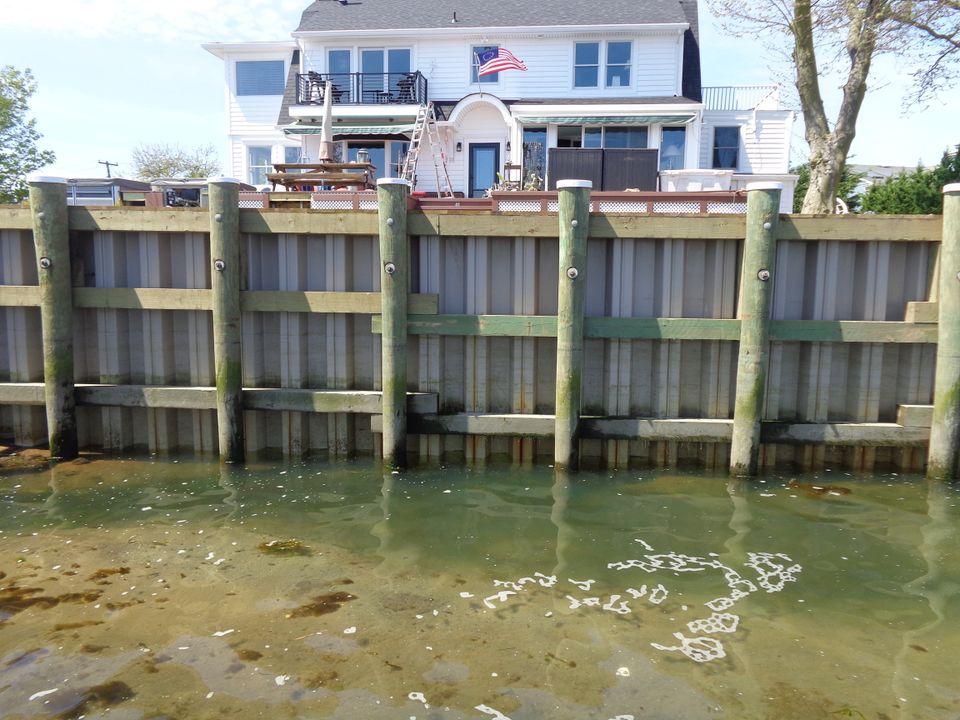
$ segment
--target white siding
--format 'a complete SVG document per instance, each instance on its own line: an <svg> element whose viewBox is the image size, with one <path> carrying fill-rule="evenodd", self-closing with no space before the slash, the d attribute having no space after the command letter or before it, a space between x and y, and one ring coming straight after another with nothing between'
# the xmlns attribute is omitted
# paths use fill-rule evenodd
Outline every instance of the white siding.
<svg viewBox="0 0 960 720"><path fill-rule="evenodd" d="M794 113L790 111L705 111L701 137L700 168L712 168L714 128L719 127L740 126L739 173L774 174L787 173L789 165L789 151Z"/></svg>
<svg viewBox="0 0 960 720"><path fill-rule="evenodd" d="M527 72L512 70L501 73L497 83L471 84L472 47L485 44L482 40L452 39L426 39L413 43L403 40L392 42L341 42L322 45L314 41L306 41L304 45L304 69L326 72L326 51L330 48L348 48L352 50L352 63L356 71L360 47L412 47L412 69L421 71L428 79L430 98L455 100L480 90L505 98L572 98L650 96L672 96L678 92L681 68L678 61L678 51L682 36L676 33L667 35L625 35L605 37L587 35L558 38L522 38L500 41L500 45L508 49L528 66ZM573 88L574 43L582 41L601 41L605 39L633 41L631 79L630 87L605 88L601 88Z"/></svg>

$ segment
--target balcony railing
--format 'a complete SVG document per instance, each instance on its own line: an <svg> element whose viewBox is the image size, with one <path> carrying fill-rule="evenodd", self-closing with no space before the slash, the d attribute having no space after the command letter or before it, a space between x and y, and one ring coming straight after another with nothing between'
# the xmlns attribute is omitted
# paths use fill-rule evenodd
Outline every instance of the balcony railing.
<svg viewBox="0 0 960 720"><path fill-rule="evenodd" d="M427 100L427 80L419 71L406 73L318 73L312 72L297 74L296 104L301 105L323 105L326 82L331 81L331 92L334 104L425 104Z"/></svg>
<svg viewBox="0 0 960 720"><path fill-rule="evenodd" d="M703 87L702 92L704 107L708 110L726 110L779 109L779 85L741 85L739 86L727 86Z"/></svg>

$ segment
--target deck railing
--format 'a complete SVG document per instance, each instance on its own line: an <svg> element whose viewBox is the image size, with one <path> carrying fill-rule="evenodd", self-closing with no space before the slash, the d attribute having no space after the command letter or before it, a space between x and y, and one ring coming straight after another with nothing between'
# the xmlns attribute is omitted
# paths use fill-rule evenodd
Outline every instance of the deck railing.
<svg viewBox="0 0 960 720"><path fill-rule="evenodd" d="M296 103L300 105L322 105L327 81L331 82L331 90L334 104L425 104L428 99L428 84L426 79L419 71L399 73L318 73L312 72L297 74Z"/></svg>
<svg viewBox="0 0 960 720"><path fill-rule="evenodd" d="M749 110L763 105L769 109L779 109L779 85L739 85L735 86L702 87L703 102L707 110Z"/></svg>

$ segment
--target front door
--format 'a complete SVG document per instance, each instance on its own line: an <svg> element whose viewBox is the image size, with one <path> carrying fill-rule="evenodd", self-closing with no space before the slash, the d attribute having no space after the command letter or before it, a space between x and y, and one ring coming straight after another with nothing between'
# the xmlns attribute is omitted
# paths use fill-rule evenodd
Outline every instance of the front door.
<svg viewBox="0 0 960 720"><path fill-rule="evenodd" d="M468 171L469 181L469 197L474 198L484 197L486 191L496 183L498 169L500 165L499 159L500 149L499 143L471 143L469 147L469 167Z"/></svg>

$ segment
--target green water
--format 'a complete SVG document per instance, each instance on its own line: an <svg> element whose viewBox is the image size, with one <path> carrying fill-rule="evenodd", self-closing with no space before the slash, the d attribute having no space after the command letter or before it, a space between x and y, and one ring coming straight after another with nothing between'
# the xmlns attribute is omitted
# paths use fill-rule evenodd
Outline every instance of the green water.
<svg viewBox="0 0 960 720"><path fill-rule="evenodd" d="M0 477L0 718L205 718L482 719L777 718L957 719L960 715L960 677L955 670L960 639L960 490L910 477L825 475L750 483L664 472L585 473L557 481L549 468L431 469L384 475L371 463L220 468L215 464L139 460L64 464L49 472Z"/></svg>

